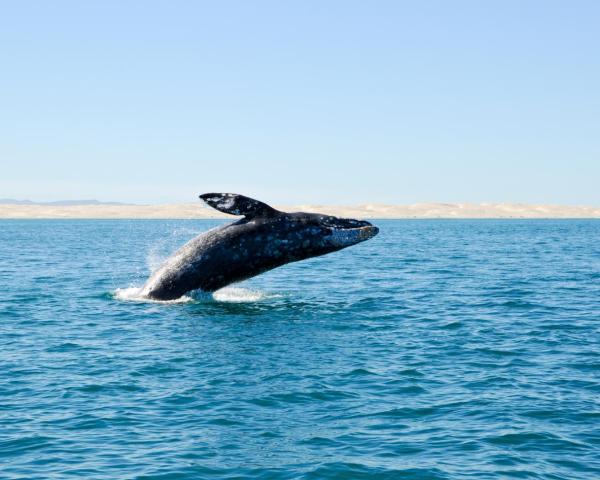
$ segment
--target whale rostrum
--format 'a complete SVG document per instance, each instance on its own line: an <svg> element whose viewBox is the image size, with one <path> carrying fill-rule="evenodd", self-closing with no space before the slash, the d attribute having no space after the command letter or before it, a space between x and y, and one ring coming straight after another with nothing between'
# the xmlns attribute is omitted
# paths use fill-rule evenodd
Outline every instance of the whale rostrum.
<svg viewBox="0 0 600 480"><path fill-rule="evenodd" d="M229 193L207 193L199 196L208 205L224 213L244 217L234 222L211 229L190 240L165 261L148 279L142 289L142 295L157 300L170 300L178 298L190 291L199 289L206 292L212 292L233 283L244 280L285 264L330 253L372 238L379 232L378 228L367 221L340 218L321 214L298 212L293 213L281 212L260 201L241 195Z"/></svg>

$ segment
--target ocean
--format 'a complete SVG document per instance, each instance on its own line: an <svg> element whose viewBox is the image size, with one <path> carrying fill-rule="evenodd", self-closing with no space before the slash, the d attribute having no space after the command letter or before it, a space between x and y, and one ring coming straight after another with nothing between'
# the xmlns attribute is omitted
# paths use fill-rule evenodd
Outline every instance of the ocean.
<svg viewBox="0 0 600 480"><path fill-rule="evenodd" d="M600 220L374 220L381 233L372 240L329 255L285 266L211 295L197 295L170 303L141 301L132 294L165 257L190 238L223 220L0 220L0 478L15 479L480 479L600 479Z"/></svg>

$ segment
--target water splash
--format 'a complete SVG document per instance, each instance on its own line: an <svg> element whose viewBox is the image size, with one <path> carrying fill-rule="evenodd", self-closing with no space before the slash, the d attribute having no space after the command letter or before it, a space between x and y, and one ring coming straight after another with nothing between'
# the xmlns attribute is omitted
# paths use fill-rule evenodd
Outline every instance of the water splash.
<svg viewBox="0 0 600 480"><path fill-rule="evenodd" d="M195 301L192 297L185 295L177 299L171 300L160 300L152 299L142 294L143 287L130 287L126 288L117 288L113 294L114 299L143 303L155 303L172 304L189 303Z"/></svg>
<svg viewBox="0 0 600 480"><path fill-rule="evenodd" d="M272 297L275 295L268 295L265 293L258 290L248 289L240 287L226 287L213 293L212 297L215 301L222 302L240 303L255 302L262 300L268 297Z"/></svg>
<svg viewBox="0 0 600 480"><path fill-rule="evenodd" d="M159 244L156 244L151 247L146 257L146 264L149 271L153 273L160 267L162 263L166 260L167 256L163 251L161 251L164 247Z"/></svg>
<svg viewBox="0 0 600 480"><path fill-rule="evenodd" d="M149 272L154 273L175 251L192 238L203 232L193 228L185 227L180 227L172 230L171 234L155 242L149 249L146 256L146 265Z"/></svg>
<svg viewBox="0 0 600 480"><path fill-rule="evenodd" d="M280 295L267 294L259 290L239 287L226 287L213 293L204 292L200 290L194 291L177 299L171 300L160 300L152 299L142 295L142 287L137 287L134 286L125 288L117 288L113 294L113 298L124 301L128 301L146 303L146 302L168 304L197 303L222 302L225 303L251 303L260 301L265 299L278 297Z"/></svg>

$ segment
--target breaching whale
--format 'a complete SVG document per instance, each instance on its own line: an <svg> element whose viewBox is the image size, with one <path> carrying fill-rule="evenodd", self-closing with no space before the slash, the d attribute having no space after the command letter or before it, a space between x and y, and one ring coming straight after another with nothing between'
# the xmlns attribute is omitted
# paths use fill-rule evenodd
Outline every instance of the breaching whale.
<svg viewBox="0 0 600 480"><path fill-rule="evenodd" d="M279 211L266 204L242 195L227 193L209 193L200 195L201 200L221 212L244 217L237 221L210 230L199 235L184 245L162 264L150 277L142 288L141 294L151 299L164 300L176 299L193 290L212 292L233 283L244 280L285 264L330 253L372 238L379 232L378 228L367 221L340 218L326 215L300 212L288 213Z"/></svg>

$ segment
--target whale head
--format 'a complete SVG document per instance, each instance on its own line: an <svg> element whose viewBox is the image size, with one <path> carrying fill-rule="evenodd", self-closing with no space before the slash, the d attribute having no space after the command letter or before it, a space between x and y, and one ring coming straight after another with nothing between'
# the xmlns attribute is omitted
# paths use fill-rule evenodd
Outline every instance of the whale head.
<svg viewBox="0 0 600 480"><path fill-rule="evenodd" d="M345 248L373 238L379 232L378 228L367 221L343 218L320 214L297 212L295 213L284 213L275 221L284 224L290 248L299 252L303 258L325 254Z"/></svg>

